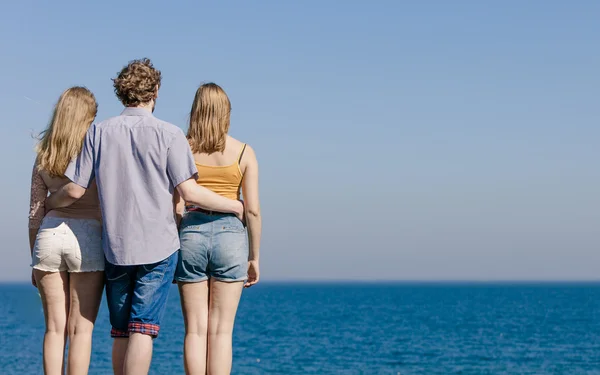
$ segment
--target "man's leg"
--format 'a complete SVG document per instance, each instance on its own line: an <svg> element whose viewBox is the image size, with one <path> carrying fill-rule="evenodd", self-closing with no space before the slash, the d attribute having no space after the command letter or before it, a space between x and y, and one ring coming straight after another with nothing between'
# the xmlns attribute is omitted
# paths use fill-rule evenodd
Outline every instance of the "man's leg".
<svg viewBox="0 0 600 375"><path fill-rule="evenodd" d="M138 266L131 306L131 316L128 328L130 337L124 363L124 375L147 375L151 364L153 343L152 339L157 337L160 329L160 322L166 306L169 291L171 287L177 262L178 253L176 252L161 262L155 264Z"/></svg>
<svg viewBox="0 0 600 375"><path fill-rule="evenodd" d="M152 336L145 334L132 332L128 341L127 351L124 360L123 375L147 375L151 364L153 347Z"/></svg>
<svg viewBox="0 0 600 375"><path fill-rule="evenodd" d="M112 359L113 371L115 375L123 375L123 366L128 345L128 336L129 338L128 326L131 310L131 302L133 293L134 281L136 266L123 266L113 265L108 262L105 263L106 287L106 293L112 329L111 336L114 340L112 354Z"/></svg>
<svg viewBox="0 0 600 375"><path fill-rule="evenodd" d="M123 375L124 364L125 360L125 356L127 351L129 339L128 337L115 337L113 342L112 355L112 359L113 371L114 375Z"/></svg>

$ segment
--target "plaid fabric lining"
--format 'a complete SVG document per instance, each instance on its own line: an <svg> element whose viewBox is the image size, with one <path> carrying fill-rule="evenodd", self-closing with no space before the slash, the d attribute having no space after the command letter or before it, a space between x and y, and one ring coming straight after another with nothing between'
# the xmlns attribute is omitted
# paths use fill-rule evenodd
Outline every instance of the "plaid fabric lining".
<svg viewBox="0 0 600 375"><path fill-rule="evenodd" d="M158 336L159 331L160 327L158 325L154 324L143 323L135 322L130 322L128 326L129 333L130 332L139 333L152 336L154 337Z"/></svg>
<svg viewBox="0 0 600 375"><path fill-rule="evenodd" d="M154 324L135 322L130 322L128 326L128 330L127 332L112 328L111 333L111 337L129 337L129 333L139 333L147 335L154 337L157 337L161 326Z"/></svg>
<svg viewBox="0 0 600 375"><path fill-rule="evenodd" d="M129 337L129 332L125 331L118 330L114 328L112 328L111 331L111 337L115 338L128 337Z"/></svg>

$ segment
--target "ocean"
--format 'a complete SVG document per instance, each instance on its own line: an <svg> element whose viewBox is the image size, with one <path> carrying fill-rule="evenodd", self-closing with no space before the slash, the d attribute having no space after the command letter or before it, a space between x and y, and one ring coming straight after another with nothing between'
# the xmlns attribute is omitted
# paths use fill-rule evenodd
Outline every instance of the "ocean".
<svg viewBox="0 0 600 375"><path fill-rule="evenodd" d="M262 283L244 292L235 326L233 374L391 374L395 375L474 374L600 374L600 284L548 284L336 283ZM41 344L44 330L42 309L36 289L26 284L1 284L0 292L0 374L42 374ZM173 287L160 336L156 341L151 374L183 374L182 358L183 326L177 289ZM95 330L90 374L111 374L109 325L106 306L103 302Z"/></svg>

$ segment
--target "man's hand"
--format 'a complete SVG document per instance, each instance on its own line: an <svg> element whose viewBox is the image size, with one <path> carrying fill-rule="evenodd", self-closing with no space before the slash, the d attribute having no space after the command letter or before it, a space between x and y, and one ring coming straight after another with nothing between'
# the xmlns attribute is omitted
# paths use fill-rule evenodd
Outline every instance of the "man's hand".
<svg viewBox="0 0 600 375"><path fill-rule="evenodd" d="M246 283L244 285L245 288L248 288L258 283L259 281L260 276L259 265L259 261L257 260L250 260L248 263L248 279Z"/></svg>
<svg viewBox="0 0 600 375"><path fill-rule="evenodd" d="M37 288L37 282L35 278L33 269L32 268L31 277L31 282L34 287Z"/></svg>

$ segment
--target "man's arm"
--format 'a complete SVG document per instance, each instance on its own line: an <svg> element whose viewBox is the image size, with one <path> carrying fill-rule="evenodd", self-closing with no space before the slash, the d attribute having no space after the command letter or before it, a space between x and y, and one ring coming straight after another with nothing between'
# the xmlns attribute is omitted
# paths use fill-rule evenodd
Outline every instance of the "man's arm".
<svg viewBox="0 0 600 375"><path fill-rule="evenodd" d="M85 193L86 189L72 182L66 184L61 188L47 198L45 203L46 211L49 211L53 209L66 207L70 205L82 197Z"/></svg>
<svg viewBox="0 0 600 375"><path fill-rule="evenodd" d="M82 197L85 193L89 185L95 176L94 171L94 164L95 156L94 151L95 125L92 125L88 130L84 139L82 149L77 158L71 161L63 175L73 182L68 183L47 198L46 203L46 211L58 208L67 207Z"/></svg>
<svg viewBox="0 0 600 375"><path fill-rule="evenodd" d="M243 204L239 201L226 198L198 185L195 180L197 175L197 171L192 153L189 144L182 131L179 129L172 139L168 152L167 161L167 172L172 183L180 197L186 202L200 207L207 210L228 213L233 213L241 219L243 218Z"/></svg>
<svg viewBox="0 0 600 375"><path fill-rule="evenodd" d="M200 207L206 210L235 214L241 220L243 219L244 209L243 204L239 201L226 198L215 193L208 189L198 185L194 179L188 179L177 186L176 189L182 199L186 202Z"/></svg>

